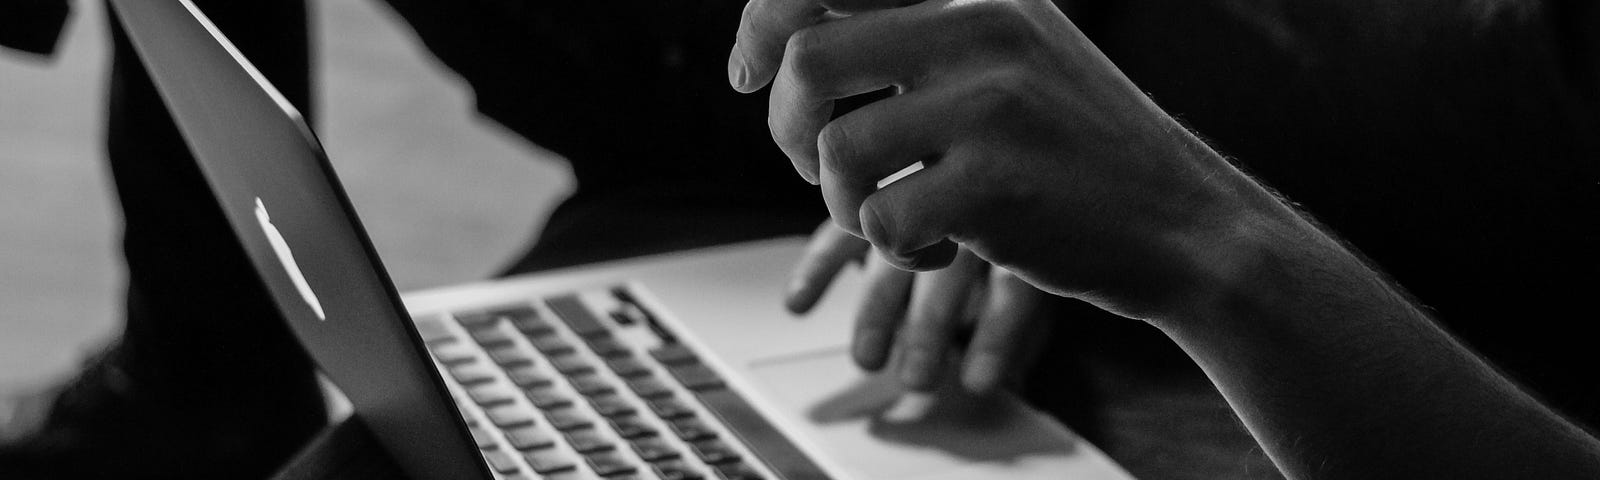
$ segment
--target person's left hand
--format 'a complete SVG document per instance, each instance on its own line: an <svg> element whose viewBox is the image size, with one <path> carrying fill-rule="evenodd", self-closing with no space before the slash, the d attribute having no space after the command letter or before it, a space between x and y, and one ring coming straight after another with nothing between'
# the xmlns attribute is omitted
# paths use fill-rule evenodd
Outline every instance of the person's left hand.
<svg viewBox="0 0 1600 480"><path fill-rule="evenodd" d="M794 313L805 313L819 301L835 276L851 262L866 262L866 284L857 315L851 351L858 366L873 371L889 367L904 386L913 390L930 391L954 375L946 373L958 368L961 386L971 393L991 394L1016 372L1029 366L1041 350L1052 322L1045 320L1049 297L1005 270L993 267L966 250L959 252L951 267L933 272L914 273L895 268L872 251L869 243L826 221L816 230L806 251L790 275L792 279L785 305ZM970 342L961 343L970 330Z"/></svg>

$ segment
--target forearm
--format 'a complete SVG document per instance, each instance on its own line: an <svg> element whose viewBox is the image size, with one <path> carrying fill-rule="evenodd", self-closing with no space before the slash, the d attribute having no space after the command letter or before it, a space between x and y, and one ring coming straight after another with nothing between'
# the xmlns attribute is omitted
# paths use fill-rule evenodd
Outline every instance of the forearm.
<svg viewBox="0 0 1600 480"><path fill-rule="evenodd" d="M1529 396L1450 336L1356 256L1281 205L1265 214L1253 214L1234 241L1225 272L1210 293L1185 313L1155 322L1199 363L1280 468L1292 478L1600 478L1600 443Z"/></svg>

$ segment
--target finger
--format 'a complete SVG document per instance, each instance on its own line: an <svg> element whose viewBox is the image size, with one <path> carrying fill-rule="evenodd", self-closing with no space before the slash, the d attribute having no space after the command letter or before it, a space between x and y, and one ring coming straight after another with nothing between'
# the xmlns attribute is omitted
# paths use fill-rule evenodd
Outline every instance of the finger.
<svg viewBox="0 0 1600 480"><path fill-rule="evenodd" d="M906 305L911 290L912 274L891 266L875 253L869 251L865 274L865 290L856 320L852 354L859 366L870 371L881 369L887 362L896 331L904 318Z"/></svg>
<svg viewBox="0 0 1600 480"><path fill-rule="evenodd" d="M864 237L874 245L888 262L900 268L915 271L933 270L948 265L955 256L955 245L948 237L962 233L962 226L972 223L975 216L984 212L981 192L973 185L971 171L982 166L973 159L960 155L948 155L937 163L882 188L865 199L858 213Z"/></svg>
<svg viewBox="0 0 1600 480"><path fill-rule="evenodd" d="M973 284L982 279L982 271L987 264L970 252L961 251L948 269L918 274L914 282L908 314L899 334L898 348L903 351L904 360L898 373L903 384L910 389L926 391L938 384L955 329L960 326L960 315L965 312L965 301Z"/></svg>
<svg viewBox="0 0 1600 480"><path fill-rule="evenodd" d="M881 90L890 86L907 87L913 78L923 77L929 65L943 65L951 59L939 53L951 49L936 45L948 41L949 35L941 35L932 19L936 17L931 4L869 12L809 27L797 32L790 38L769 98L769 123L774 140L791 160L801 175L814 183L817 179L818 135L834 113L834 100Z"/></svg>
<svg viewBox="0 0 1600 480"><path fill-rule="evenodd" d="M739 92L748 93L758 90L772 79L784 54L784 47L792 33L826 19L828 11L855 12L894 7L911 3L906 0L751 0L744 8L734 46L731 50L727 66L730 84Z"/></svg>
<svg viewBox="0 0 1600 480"><path fill-rule="evenodd" d="M880 182L921 162L926 166L946 154L952 138L967 124L967 118L957 115L966 89L936 87L903 94L866 105L827 124L815 141L821 155L820 181L822 193L831 215L844 229L858 236L862 235L859 212L864 200L879 189Z"/></svg>
<svg viewBox="0 0 1600 480"><path fill-rule="evenodd" d="M993 268L989 280L990 294L976 327L974 335L965 355L961 378L962 384L968 391L981 394L995 391L1012 372L1026 361L1036 347L1029 340L1040 335L1039 331L1045 321L1042 314L1045 298L1044 294L1003 269Z"/></svg>
<svg viewBox="0 0 1600 480"><path fill-rule="evenodd" d="M823 295L834 277L850 262L860 260L870 246L867 242L849 234L830 221L824 221L813 234L804 254L792 271L785 301L786 308L793 313L799 314L809 311Z"/></svg>

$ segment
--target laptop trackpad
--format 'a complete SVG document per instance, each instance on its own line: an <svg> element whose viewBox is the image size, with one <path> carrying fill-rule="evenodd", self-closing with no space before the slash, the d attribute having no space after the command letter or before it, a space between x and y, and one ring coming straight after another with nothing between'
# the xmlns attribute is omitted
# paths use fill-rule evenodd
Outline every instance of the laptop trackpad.
<svg viewBox="0 0 1600 480"><path fill-rule="evenodd" d="M893 377L863 372L852 363L846 352L841 349L784 358L758 361L751 366L760 385L783 410L789 421L801 425L803 441L826 451L836 466L850 470L856 477L885 479L963 476L956 472L975 467L994 474L1043 460L1072 455L1077 438L1052 419L1008 395L976 398L960 394L955 387L936 395L906 395Z"/></svg>

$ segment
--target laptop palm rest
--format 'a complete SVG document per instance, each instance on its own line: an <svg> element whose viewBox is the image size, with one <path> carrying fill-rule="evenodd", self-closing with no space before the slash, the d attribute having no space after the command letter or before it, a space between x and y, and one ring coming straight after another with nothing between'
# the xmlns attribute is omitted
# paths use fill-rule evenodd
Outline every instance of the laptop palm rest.
<svg viewBox="0 0 1600 480"><path fill-rule="evenodd" d="M986 464L1007 465L1073 455L1080 440L1043 414L1023 407L1018 400L1005 395L979 398L961 394L955 388L929 395L907 395L896 380L886 375L861 372L842 348L789 358L765 360L751 366L759 386L789 414L803 417L810 431L808 438L826 450L831 461L865 479L929 478L940 472L976 474Z"/></svg>

